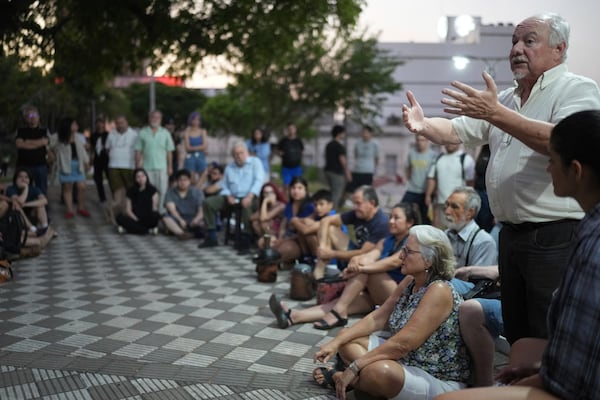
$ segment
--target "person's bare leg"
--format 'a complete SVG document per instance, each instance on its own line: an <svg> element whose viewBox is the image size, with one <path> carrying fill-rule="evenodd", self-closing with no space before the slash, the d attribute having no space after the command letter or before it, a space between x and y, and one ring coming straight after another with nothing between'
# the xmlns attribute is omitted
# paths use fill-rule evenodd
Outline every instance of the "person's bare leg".
<svg viewBox="0 0 600 400"><path fill-rule="evenodd" d="M63 198L67 213L73 213L73 202L72 193L73 183L64 183L63 186Z"/></svg>
<svg viewBox="0 0 600 400"><path fill-rule="evenodd" d="M85 181L81 182L77 182L78 190L78 209L81 210L86 210L86 192L87 186L85 182Z"/></svg>
<svg viewBox="0 0 600 400"><path fill-rule="evenodd" d="M387 272L381 272L383 273L369 274L369 278L367 282L367 288L372 300L375 305L382 305L397 287L398 283L393 279L390 276Z"/></svg>
<svg viewBox="0 0 600 400"><path fill-rule="evenodd" d="M175 220L167 216L162 219L168 231L179 237L179 236L183 235L184 231L183 230Z"/></svg>
<svg viewBox="0 0 600 400"><path fill-rule="evenodd" d="M348 314L348 307L363 290L367 286L367 282L370 277L366 274L358 274L346 282L346 285L341 295L337 300L336 305L332 308L343 318L347 318ZM337 317L329 312L327 315L322 318L327 325L332 325L337 321Z"/></svg>
<svg viewBox="0 0 600 400"><path fill-rule="evenodd" d="M298 259L302 256L300 247L295 239L288 238L290 239L283 239L277 242L277 243L273 248L280 253L282 262L288 263Z"/></svg>
<svg viewBox="0 0 600 400"><path fill-rule="evenodd" d="M290 318L292 320L294 325L318 321L324 317L334 306L339 299L335 299L328 303L301 309L291 309ZM349 306L348 310L350 314L366 313L372 309L372 304L368 295L362 294L355 298L354 302ZM281 301L280 303L283 310L286 312L290 309L285 302Z"/></svg>
<svg viewBox="0 0 600 400"><path fill-rule="evenodd" d="M434 400L478 400L482 399L491 400L557 400L559 399L540 389L524 386L510 386L508 387L497 387L470 389L450 392L435 397Z"/></svg>
<svg viewBox="0 0 600 400"><path fill-rule="evenodd" d="M48 218L45 206L40 206L42 207L37 207L34 209L34 213L36 218L38 222L38 226L40 227L44 227L48 226Z"/></svg>
<svg viewBox="0 0 600 400"><path fill-rule="evenodd" d="M493 339L486 327L484 310L479 302L475 300L467 300L459 306L459 319L461 335L465 343L473 361L474 373L474 386L489 386L493 385L493 368L495 348Z"/></svg>

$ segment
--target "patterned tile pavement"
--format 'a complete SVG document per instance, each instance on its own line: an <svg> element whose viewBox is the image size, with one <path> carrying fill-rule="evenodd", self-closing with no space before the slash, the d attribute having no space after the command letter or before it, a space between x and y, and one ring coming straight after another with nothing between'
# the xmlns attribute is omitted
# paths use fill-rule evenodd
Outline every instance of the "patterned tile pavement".
<svg viewBox="0 0 600 400"><path fill-rule="evenodd" d="M316 330L310 325L298 325L285 330L278 329L266 303L273 292L286 296L289 289L289 272L280 272L276 284L257 283L253 265L248 256L239 256L230 247L222 246L211 249L198 249L196 241L179 241L171 236L148 236L118 235L113 228L105 223L99 210L93 211L90 219L78 217L67 221L62 219L60 206L56 205L51 208L59 235L40 257L15 262L15 280L0 286L0 399L334 399L331 392L312 383L313 355L318 345L336 333ZM288 301L294 307L313 304Z"/></svg>

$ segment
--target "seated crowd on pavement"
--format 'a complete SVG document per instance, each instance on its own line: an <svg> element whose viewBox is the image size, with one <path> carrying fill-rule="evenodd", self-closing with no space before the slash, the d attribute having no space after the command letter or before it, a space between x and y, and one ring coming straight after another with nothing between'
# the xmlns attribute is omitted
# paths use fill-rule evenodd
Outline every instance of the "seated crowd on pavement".
<svg viewBox="0 0 600 400"><path fill-rule="evenodd" d="M460 82L455 87L466 94L448 90L444 103L460 116L454 120L427 118L412 92L407 93L409 104L402 107L404 125L416 136L416 148L409 153L407 168L408 186L403 201L392 207L387 217L373 183L380 151L369 126L362 126L362 138L354 152L357 165L351 170L344 145L345 128L337 125L331 130L332 140L324 153L328 186L311 193L301 164L304 144L294 123L287 123L286 134L271 152L266 131L254 129L249 140L235 140L230 147L232 161L224 165L208 161L208 137L197 111L190 113L181 141L162 125L162 112L153 109L148 116L148 125L136 132L121 115L109 133L104 117L97 120L90 144L73 118L61 118L55 135L40 127L38 110L30 105L22 109L25 125L16 134L17 160L13 180L0 192L0 221L21 220L23 245L16 256L38 255L57 234L47 210L59 206L64 220L89 216L96 212L86 191L89 168L93 164L101 211L117 233L156 234L161 231L181 239L201 239L198 251L208 251L233 237L235 249L256 259L261 250L272 249L282 270L299 263L308 264L311 287L326 286L332 277L344 288L324 303L293 308L275 293L267 301L279 329L310 322L318 330L340 329L333 339L321 344L313 360L327 365L314 368L312 379L320 386L331 388L341 400L354 388L377 398L402 399L522 398L541 399L597 398L600 387L598 339L595 334L599 319L596 211L600 200L598 150L600 146L600 110L553 115L552 124L531 127L504 105L496 105L509 116L503 123L484 120L470 108L492 100ZM517 52L526 30L533 30L544 40L544 52L565 54L569 28L561 17L551 14L529 18L516 27L512 53ZM500 194L499 185L519 178L519 171L496 176L500 156L531 163L531 190L539 191L539 205L522 200L527 188L515 187ZM504 335L512 346L509 366L494 376L495 342ZM48 203L48 181L60 182L62 205ZM586 107L600 109L600 93L597 86L581 80L582 88L594 94ZM476 163L461 145L481 145L490 142ZM271 153L281 156L281 181L272 178ZM518 77L519 88L531 95L532 81ZM446 148L439 156L429 149L429 140ZM533 131L548 134L541 142L528 141ZM547 69L560 68L561 59L548 57ZM8 246L9 234L1 231L2 258ZM349 317L358 314L363 318L347 328ZM104 195L103 178L107 176L111 196ZM547 271L530 267L535 262L548 265ZM2 281L12 277L2 263ZM540 154L549 155L550 163L537 162ZM521 149L505 155L511 145ZM463 391L468 386L490 387ZM500 229L499 242L491 235ZM501 203L513 194L513 202ZM489 89L494 82L486 76Z"/></svg>

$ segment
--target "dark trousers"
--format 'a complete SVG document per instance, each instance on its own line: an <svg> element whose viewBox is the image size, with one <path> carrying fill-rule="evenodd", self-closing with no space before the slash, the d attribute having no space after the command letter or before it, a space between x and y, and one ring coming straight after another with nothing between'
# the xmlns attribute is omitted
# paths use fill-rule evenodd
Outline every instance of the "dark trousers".
<svg viewBox="0 0 600 400"><path fill-rule="evenodd" d="M159 212L154 212L148 216L142 217L138 217L138 221L134 220L128 216L124 214L118 214L116 217L116 221L118 225L123 227L128 233L139 234L147 234L150 228L157 227L160 217Z"/></svg>
<svg viewBox="0 0 600 400"><path fill-rule="evenodd" d="M511 344L523 337L547 338L548 334L546 321L547 311L551 301L553 291L557 288L573 246L574 231L579 221L573 220L563 220L546 223L503 224L499 237L499 268L501 283L501 292L502 312L504 323L504 335Z"/></svg>
<svg viewBox="0 0 600 400"><path fill-rule="evenodd" d="M106 202L106 197L103 182L105 176L109 180L108 165L108 161L104 162L103 160L99 162L94 162L94 172L93 177L97 190L100 202ZM109 184L110 186L110 179Z"/></svg>

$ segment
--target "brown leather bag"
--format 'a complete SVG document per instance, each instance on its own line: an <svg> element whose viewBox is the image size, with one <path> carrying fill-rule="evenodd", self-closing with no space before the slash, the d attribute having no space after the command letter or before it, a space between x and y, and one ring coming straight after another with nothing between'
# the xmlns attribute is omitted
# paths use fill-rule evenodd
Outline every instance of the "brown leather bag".
<svg viewBox="0 0 600 400"><path fill-rule="evenodd" d="M290 285L290 297L291 299L303 301L312 299L315 294L315 283L310 265L300 263L295 265L292 269Z"/></svg>
<svg viewBox="0 0 600 400"><path fill-rule="evenodd" d="M269 264L257 264L256 268L257 276L257 281L262 282L271 283L276 282L277 278L278 264L276 263L271 263Z"/></svg>

